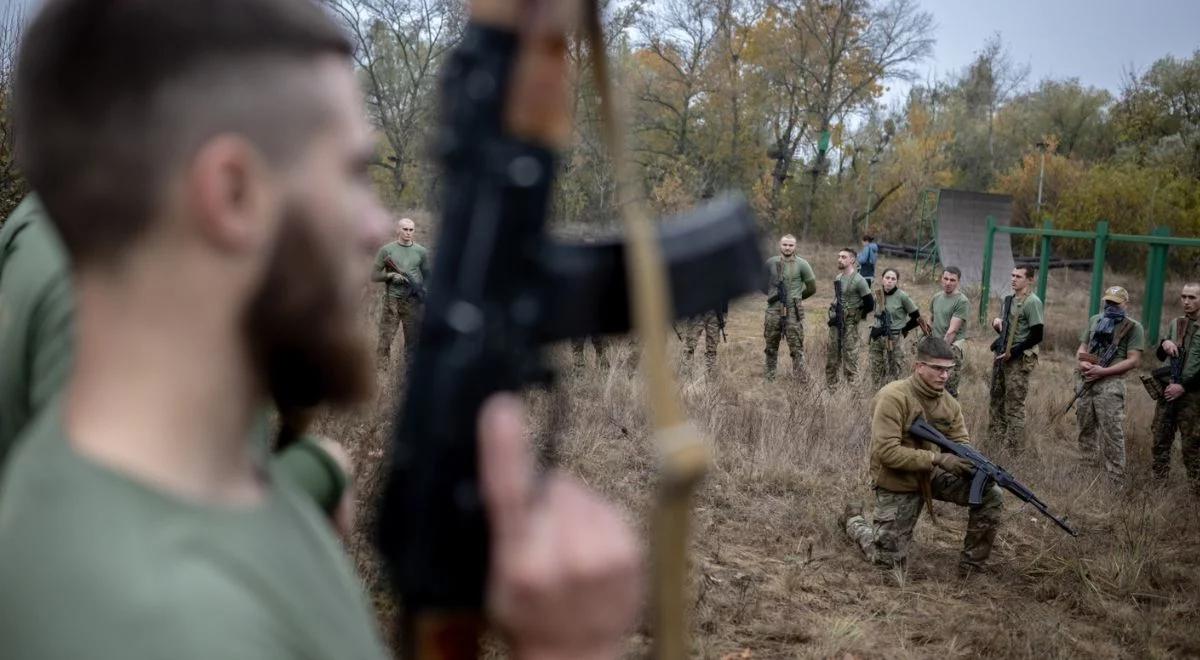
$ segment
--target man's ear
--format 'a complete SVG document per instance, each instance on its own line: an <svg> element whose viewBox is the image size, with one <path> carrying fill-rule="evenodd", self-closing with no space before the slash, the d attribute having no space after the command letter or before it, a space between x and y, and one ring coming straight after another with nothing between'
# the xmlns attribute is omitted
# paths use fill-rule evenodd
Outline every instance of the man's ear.
<svg viewBox="0 0 1200 660"><path fill-rule="evenodd" d="M219 249L239 251L258 249L273 234L278 216L279 196L270 170L261 152L244 137L233 135L220 135L206 142L195 155L184 182L198 231Z"/></svg>

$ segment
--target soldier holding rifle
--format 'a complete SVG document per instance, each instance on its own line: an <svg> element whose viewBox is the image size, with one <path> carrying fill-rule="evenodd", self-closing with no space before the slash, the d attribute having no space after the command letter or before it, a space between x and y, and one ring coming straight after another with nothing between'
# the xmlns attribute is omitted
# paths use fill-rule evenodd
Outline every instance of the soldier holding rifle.
<svg viewBox="0 0 1200 660"><path fill-rule="evenodd" d="M76 355L65 393L27 429L0 482L0 656L35 660L66 658L254 658L373 659L386 657L365 598L326 521L284 476L263 466L252 425L269 400L288 416L317 405L361 401L370 389L369 343L356 322L357 289L367 281L366 259L383 238L383 212L364 173L375 153L351 61L352 47L315 5L291 0L174 0L168 3L59 0L45 3L24 38L16 76L21 167L41 196L70 256L76 284ZM631 531L612 508L560 474L548 475L536 490L518 405L501 394L480 413L482 493L492 536L488 596L495 622L519 658L614 658L638 604L637 557ZM486 30L522 50L530 93L514 93L510 115L524 101L544 113L539 60L562 55L514 32L539 26L542 38L559 44L568 28L542 7L532 22L517 2L476 2L470 31Z"/></svg>
<svg viewBox="0 0 1200 660"><path fill-rule="evenodd" d="M875 305L869 284L856 270L857 260L855 252L849 248L842 248L837 255L838 274L834 281L834 300L829 309L829 345L825 367L826 385L831 388L838 384L839 376L843 375L847 383L851 385L857 380L859 369L859 349L860 339L859 324L863 317L874 310Z"/></svg>
<svg viewBox="0 0 1200 660"><path fill-rule="evenodd" d="M920 310L908 295L898 287L899 273L894 269L884 269L881 279L882 283L875 291L875 322L869 333L869 358L873 388L877 389L888 383L901 377L905 364L905 353L901 340L912 329L920 326Z"/></svg>
<svg viewBox="0 0 1200 660"><path fill-rule="evenodd" d="M1180 434L1183 464L1195 490L1200 493L1200 343L1197 339L1197 333L1200 329L1200 282L1188 282L1181 290L1180 299L1184 314L1172 320L1168 327L1166 336L1158 345L1156 353L1159 359L1167 362L1166 366L1143 378L1156 401L1152 455L1153 476L1163 480L1169 473L1172 449L1176 433Z"/></svg>
<svg viewBox="0 0 1200 660"><path fill-rule="evenodd" d="M1005 446L1015 451L1024 450L1025 404L1030 378L1038 362L1038 346L1043 338L1043 322L1044 314L1042 302L1032 290L1034 269L1028 266L1017 266L1011 273L1012 294L1006 298L1002 306L1002 316L992 319L992 326L998 335L992 346L994 356L993 373L990 391L989 443L993 446Z"/></svg>
<svg viewBox="0 0 1200 660"><path fill-rule="evenodd" d="M1125 314L1129 296L1125 288L1114 286L1106 290L1103 297L1105 308L1103 313L1093 316L1081 336L1077 351L1076 392L1079 448L1085 461L1099 459L1108 475L1117 482L1123 479L1125 463L1125 440L1123 427L1125 415L1125 388L1123 375L1138 366L1145 340L1142 325Z"/></svg>
<svg viewBox="0 0 1200 660"><path fill-rule="evenodd" d="M379 366L386 366L390 356L390 349L398 326L403 326L406 357L410 362L417 343L417 334L425 292L425 283L429 278L431 270L427 248L414 242L415 222L409 218L401 218L397 224L397 240L384 245L377 254L371 280L386 283L379 319L379 336L377 348L377 358Z"/></svg>
<svg viewBox="0 0 1200 660"><path fill-rule="evenodd" d="M804 365L804 312L802 302L816 293L816 280L811 265L804 259L796 255L796 238L788 233L779 240L779 254L768 259L765 266L766 286L768 297L764 318L765 356L765 378L769 381L775 378L780 340L785 336L792 360L792 374L799 379L804 380L808 377Z"/></svg>

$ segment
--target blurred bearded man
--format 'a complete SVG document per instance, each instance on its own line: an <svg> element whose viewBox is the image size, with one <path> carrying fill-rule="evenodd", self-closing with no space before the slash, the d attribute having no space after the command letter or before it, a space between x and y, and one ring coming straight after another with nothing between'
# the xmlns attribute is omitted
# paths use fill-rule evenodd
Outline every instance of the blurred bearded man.
<svg viewBox="0 0 1200 660"><path fill-rule="evenodd" d="M74 268L75 356L63 393L24 428L0 480L0 657L34 660L81 658L136 660L222 658L381 659L387 657L353 570L314 503L256 451L254 422L268 400L280 409L287 443L316 405L361 401L372 386L371 349L354 309L387 224L367 172L375 152L345 37L315 4L302 0L49 0L23 37L14 92L20 164L45 206ZM540 510L520 489L532 485L532 465L522 463L523 429L511 398L495 397L480 414L482 496L497 536L488 593L495 603L521 602L493 618L524 658L602 657L594 646L614 647L636 604L636 552L628 529L614 512L558 477L544 491ZM520 567L526 583L515 600L511 567ZM559 537L585 549L565 557ZM599 593L601 607L572 606Z"/></svg>

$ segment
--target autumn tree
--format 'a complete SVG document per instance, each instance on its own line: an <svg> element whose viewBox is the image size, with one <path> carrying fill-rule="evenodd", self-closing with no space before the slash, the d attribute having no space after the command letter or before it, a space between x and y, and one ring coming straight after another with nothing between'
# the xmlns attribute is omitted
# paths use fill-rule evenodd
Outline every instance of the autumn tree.
<svg viewBox="0 0 1200 660"><path fill-rule="evenodd" d="M27 183L16 167L14 156L15 135L10 111L12 100L13 79L19 42L24 23L24 17L17 5L10 4L0 11L0 224L9 215L27 192Z"/></svg>

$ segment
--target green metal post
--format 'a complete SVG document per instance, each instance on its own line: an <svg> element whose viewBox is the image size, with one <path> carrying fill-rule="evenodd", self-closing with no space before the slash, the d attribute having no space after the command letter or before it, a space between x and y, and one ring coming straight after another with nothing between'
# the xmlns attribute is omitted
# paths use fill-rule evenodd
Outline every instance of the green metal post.
<svg viewBox="0 0 1200 660"><path fill-rule="evenodd" d="M1146 346L1154 346L1158 342L1163 302L1168 250L1168 244L1151 244L1149 248L1148 269L1143 304L1142 322L1147 336ZM1157 237L1166 237L1170 235L1169 227L1161 226L1154 229L1151 235Z"/></svg>
<svg viewBox="0 0 1200 660"><path fill-rule="evenodd" d="M1053 230L1053 222L1051 218L1044 219L1043 228L1048 233L1043 233L1041 237L1039 269L1037 287L1037 297L1045 304L1046 302L1046 295L1050 257L1051 241L1051 236L1048 232Z"/></svg>
<svg viewBox="0 0 1200 660"><path fill-rule="evenodd" d="M1100 300L1103 290L1104 269L1107 246L1109 238L1109 225L1107 221L1101 220L1096 225L1093 261L1093 270L1089 306L1089 318L1100 311Z"/></svg>
<svg viewBox="0 0 1200 660"><path fill-rule="evenodd" d="M994 242L996 231L996 222L994 216L988 216L983 257L979 314L979 323L986 326L990 292L990 281L992 266L992 258Z"/></svg>

